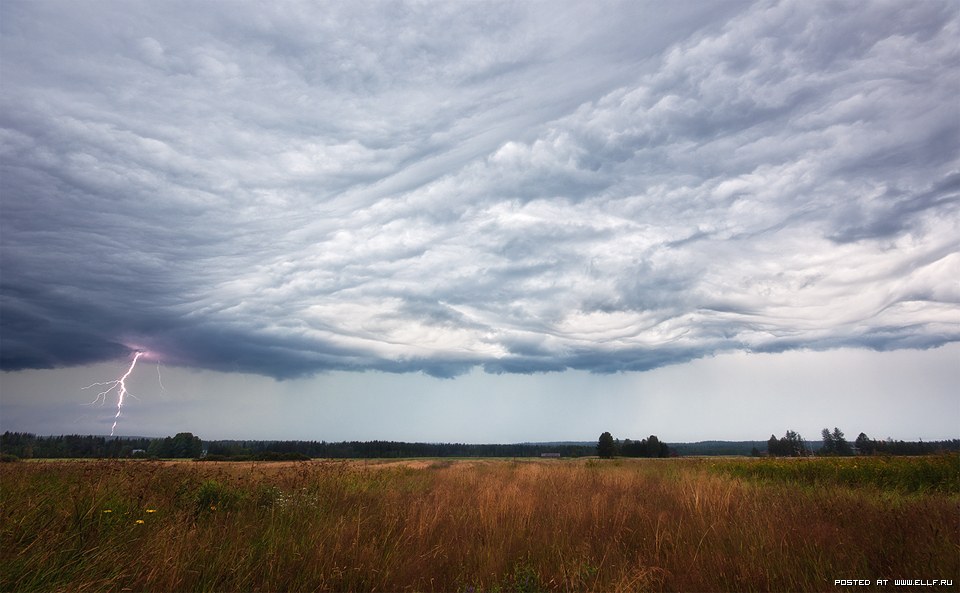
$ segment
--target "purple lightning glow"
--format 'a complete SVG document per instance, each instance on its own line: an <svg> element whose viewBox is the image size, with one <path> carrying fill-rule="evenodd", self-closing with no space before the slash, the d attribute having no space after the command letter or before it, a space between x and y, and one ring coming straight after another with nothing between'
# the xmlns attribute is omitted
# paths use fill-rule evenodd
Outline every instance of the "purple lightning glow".
<svg viewBox="0 0 960 593"><path fill-rule="evenodd" d="M127 371L118 380L94 383L82 389L88 389L97 386L107 386L107 388L97 394L97 396L91 404L99 402L103 403L110 392L116 390L117 394L117 410L111 430L111 436L113 436L123 407L125 396L131 395L127 389L126 380L131 374L136 366L138 359L146 353L138 350L134 354L133 359Z"/></svg>

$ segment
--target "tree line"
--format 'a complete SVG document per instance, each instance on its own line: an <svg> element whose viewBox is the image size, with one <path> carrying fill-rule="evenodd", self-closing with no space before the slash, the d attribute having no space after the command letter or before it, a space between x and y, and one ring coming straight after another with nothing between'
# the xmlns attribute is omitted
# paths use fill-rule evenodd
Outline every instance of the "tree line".
<svg viewBox="0 0 960 593"><path fill-rule="evenodd" d="M673 454L669 446L663 442L655 435L651 435L647 438L637 441L626 439L622 442L618 439L614 439L610 432L605 432L600 435L596 449L597 455L602 458L611 458L615 456L632 457L668 457Z"/></svg>
<svg viewBox="0 0 960 593"><path fill-rule="evenodd" d="M554 454L565 457L581 457L596 454L591 444L573 443L467 444L459 443L413 443L393 441L347 441L343 442L305 441L225 440L204 441L189 432L163 438L137 438L72 435L58 436L38 436L34 434L7 431L0 436L0 453L21 458L125 458L132 457L242 459L345 458L466 457L538 457L544 454Z"/></svg>
<svg viewBox="0 0 960 593"><path fill-rule="evenodd" d="M385 440L332 442L320 441L268 441L223 440L208 442L208 454L227 457L244 456L255 456L267 453L298 454L314 458L397 458L420 457L538 457L544 454L558 454L564 457L582 457L594 454L593 447L587 444L569 443L468 444L462 443L417 443Z"/></svg>
<svg viewBox="0 0 960 593"><path fill-rule="evenodd" d="M188 432L162 438L112 437L81 435L39 436L30 433L6 432L0 434L0 453L11 458L119 458L142 457L163 458L260 459L454 457L538 457L542 455L569 457L584 457L596 455L603 457L664 457L682 455L741 454L780 456L835 455L919 455L948 451L960 451L960 439L946 441L912 442L871 439L862 432L851 444L839 428L823 430L820 442L811 443L790 429L781 439L771 435L764 453L762 442L729 443L720 441L702 443L667 445L655 435L639 440L620 440L605 432L596 444L578 443L465 444L461 443L413 443L393 441L346 441L342 442L308 441L224 440L205 441Z"/></svg>
<svg viewBox="0 0 960 593"><path fill-rule="evenodd" d="M201 439L188 432L179 433L173 437L155 438L133 437L111 437L82 435L38 436L34 434L7 431L0 435L0 453L21 458L117 458L140 457L175 458L195 458L201 456L204 449Z"/></svg>
<svg viewBox="0 0 960 593"><path fill-rule="evenodd" d="M823 456L884 455L923 455L949 451L960 451L960 439L940 441L915 441L873 440L862 431L852 444L847 440L843 431L836 427L831 431L828 427L821 430L821 441L817 447L810 445L795 431L788 430L784 436L779 439L773 434L767 442L767 455L794 457L814 455ZM757 456L762 454L755 447L751 454Z"/></svg>

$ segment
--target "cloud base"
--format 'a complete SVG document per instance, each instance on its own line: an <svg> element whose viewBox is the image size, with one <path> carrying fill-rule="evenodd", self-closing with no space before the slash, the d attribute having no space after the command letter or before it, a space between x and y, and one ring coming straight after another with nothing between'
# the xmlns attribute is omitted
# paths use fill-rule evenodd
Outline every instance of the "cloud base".
<svg viewBox="0 0 960 593"><path fill-rule="evenodd" d="M875 3L864 6L796 2L729 4L706 11L683 3L661 15L661 5L622 3L602 12L576 3L326 6L290 3L278 7L194 5L186 25L178 3L136 4L120 15L109 4L3 3L4 80L0 113L2 196L0 223L0 368L11 370L79 365L119 358L138 348L171 364L289 378L327 370L419 371L446 378L480 367L494 373L646 370L725 352L845 348L929 348L960 340L960 161L958 9L952 2Z"/></svg>

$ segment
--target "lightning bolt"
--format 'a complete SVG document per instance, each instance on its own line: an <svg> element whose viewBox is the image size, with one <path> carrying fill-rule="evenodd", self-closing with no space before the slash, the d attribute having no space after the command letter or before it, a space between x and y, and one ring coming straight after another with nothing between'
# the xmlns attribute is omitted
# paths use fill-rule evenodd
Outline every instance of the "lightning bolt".
<svg viewBox="0 0 960 593"><path fill-rule="evenodd" d="M111 430L111 436L113 436L118 421L121 414L126 395L131 395L127 389L125 381L135 369L138 359L146 353L142 351L136 351L129 367L125 373L118 379L112 381L100 382L92 384L81 389L89 389L98 386L106 386L106 388L97 394L97 396L91 404L99 402L104 403L109 392L116 391L117 395L117 410Z"/></svg>
<svg viewBox="0 0 960 593"><path fill-rule="evenodd" d="M161 392L165 392L165 389L162 382L162 379L160 371L161 371L161 365L159 359L157 362L157 366L158 382L161 389Z"/></svg>

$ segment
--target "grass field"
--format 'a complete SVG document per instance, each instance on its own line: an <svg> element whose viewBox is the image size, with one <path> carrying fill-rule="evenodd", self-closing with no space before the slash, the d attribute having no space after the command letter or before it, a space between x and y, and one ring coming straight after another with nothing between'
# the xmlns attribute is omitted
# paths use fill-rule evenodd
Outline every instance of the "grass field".
<svg viewBox="0 0 960 593"><path fill-rule="evenodd" d="M960 574L960 456L909 459L779 460L720 459L582 460L415 460L399 462L212 463L128 461L9 463L0 466L0 590L9 591L835 591L834 579L953 579L953 586L926 586L923 590L957 590ZM894 586L860 587L855 590L895 590Z"/></svg>

